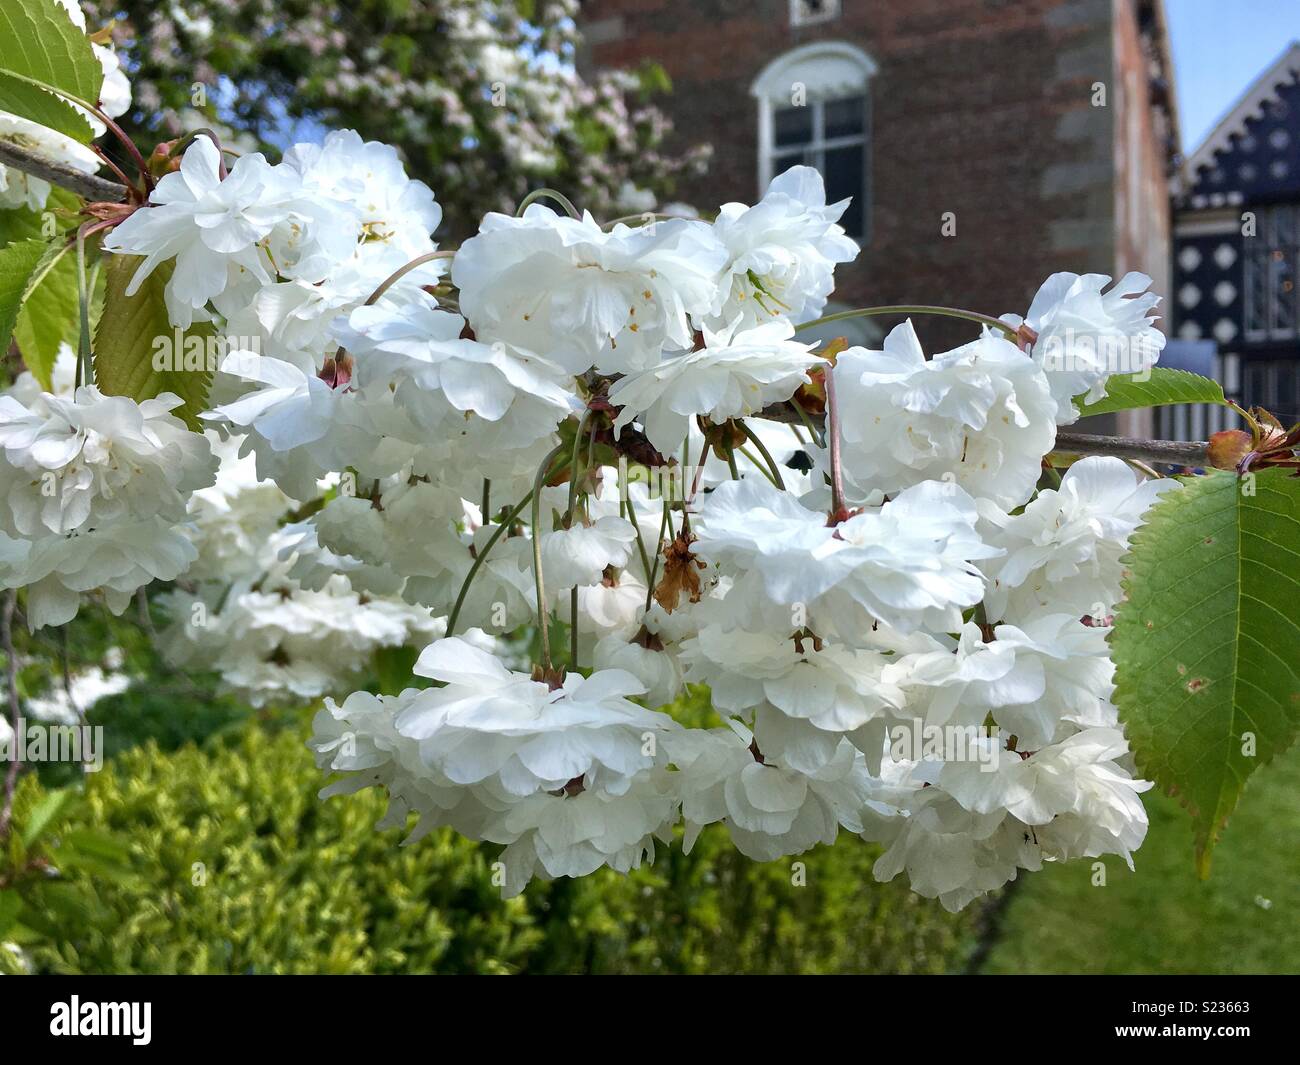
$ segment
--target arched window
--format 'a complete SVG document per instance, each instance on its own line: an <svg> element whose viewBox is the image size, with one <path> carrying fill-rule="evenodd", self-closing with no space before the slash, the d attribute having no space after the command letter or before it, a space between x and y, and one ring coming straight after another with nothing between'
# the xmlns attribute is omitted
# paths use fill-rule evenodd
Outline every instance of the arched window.
<svg viewBox="0 0 1300 1065"><path fill-rule="evenodd" d="M840 221L849 235L863 242L869 235L870 207L870 110L869 81L879 68L866 53L846 42L829 41L806 44L772 60L756 78L750 90L758 102L759 143L758 174L760 193L774 176L799 163L815 166L825 178L829 204L850 196L854 200Z"/></svg>

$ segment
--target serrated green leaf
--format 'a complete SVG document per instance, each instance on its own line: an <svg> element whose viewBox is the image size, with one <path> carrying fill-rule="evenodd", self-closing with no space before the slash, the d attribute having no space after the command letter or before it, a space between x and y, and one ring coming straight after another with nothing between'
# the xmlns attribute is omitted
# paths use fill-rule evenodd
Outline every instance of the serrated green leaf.
<svg viewBox="0 0 1300 1065"><path fill-rule="evenodd" d="M93 139L94 131L85 116L65 100L39 86L12 76L4 70L0 70L0 110L12 113L68 136L81 143L88 143Z"/></svg>
<svg viewBox="0 0 1300 1065"><path fill-rule="evenodd" d="M194 340L205 343L215 334L210 323L196 322L186 331L177 331L169 319L163 295L174 265L169 262L158 267L142 284L134 296L126 296L127 287L142 259L136 256L108 255L105 261L106 286L104 307L95 335L93 350L95 382L105 394L128 396L138 401L152 398L164 392L173 392L186 402L173 412L195 430L201 428L196 414L204 409L212 374L205 361L202 369L155 368L155 353L163 349L180 357Z"/></svg>
<svg viewBox="0 0 1300 1065"><path fill-rule="evenodd" d="M61 344L66 341L75 344L79 314L76 255L65 240L55 240L33 272L14 333L25 364L45 389L51 389L53 370Z"/></svg>
<svg viewBox="0 0 1300 1065"><path fill-rule="evenodd" d="M52 101L51 94L67 95L81 103L98 104L104 73L86 34L73 24L67 11L52 0L6 0L0 8L0 107L51 127L83 141L90 140L90 126L63 100ZM69 114L80 122L80 127L69 119Z"/></svg>
<svg viewBox="0 0 1300 1065"><path fill-rule="evenodd" d="M77 315L76 270L75 255L65 251L42 281L26 297L13 331L27 367L33 371L43 387L50 387L50 374L61 340L75 341ZM0 245L32 240L56 242L62 234L66 248L66 234L76 226L75 212L79 202L73 193L54 187L48 197L45 211L39 213L23 208L0 211Z"/></svg>
<svg viewBox="0 0 1300 1065"><path fill-rule="evenodd" d="M1110 640L1117 670L1114 698L1141 771L1183 802L1195 821L1196 868L1202 877L1208 875L1211 851L1250 774L1293 743L1300 728L1300 537L1300 480L1277 468L1243 478L1221 471L1188 480L1182 490L1166 493L1147 515L1145 525L1134 534L1124 584L1128 599L1119 606Z"/></svg>
<svg viewBox="0 0 1300 1065"><path fill-rule="evenodd" d="M42 242L29 240L7 245L0 249L0 352L6 351L27 289L29 280L45 252L45 246Z"/></svg>
<svg viewBox="0 0 1300 1065"><path fill-rule="evenodd" d="M1206 403L1223 404L1225 400L1222 387L1218 382L1187 371L1159 367L1155 367L1143 374L1120 374L1110 377L1106 383L1107 395L1096 403L1086 404L1080 396L1073 401L1083 417L1126 410L1183 403Z"/></svg>

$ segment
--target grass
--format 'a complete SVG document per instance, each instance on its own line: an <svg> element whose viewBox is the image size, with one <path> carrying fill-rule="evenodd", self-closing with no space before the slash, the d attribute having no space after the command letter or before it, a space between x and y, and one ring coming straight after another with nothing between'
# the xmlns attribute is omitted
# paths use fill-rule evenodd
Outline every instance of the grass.
<svg viewBox="0 0 1300 1065"><path fill-rule="evenodd" d="M990 973L1137 973L1186 974L1300 973L1300 748L1295 748L1265 768L1251 781L1214 854L1213 869L1208 881L1197 880L1193 867L1191 820L1175 800L1149 791L1145 797L1152 829L1135 858L1136 872L1131 873L1120 859L1106 859L1105 886L1094 887L1092 861L1078 861L1029 875L1009 903L999 940L982 971Z"/></svg>

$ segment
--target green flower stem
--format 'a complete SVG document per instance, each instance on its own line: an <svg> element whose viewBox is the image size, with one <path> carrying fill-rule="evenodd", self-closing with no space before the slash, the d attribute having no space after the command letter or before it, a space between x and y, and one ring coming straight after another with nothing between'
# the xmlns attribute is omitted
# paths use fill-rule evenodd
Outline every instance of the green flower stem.
<svg viewBox="0 0 1300 1065"><path fill-rule="evenodd" d="M583 414L575 431L571 464L567 509L564 521L565 529L571 528L576 509L578 484L580 476L585 473L585 466L580 470L581 447L592 413L589 408ZM571 588L570 601L571 630L570 635L570 668L576 671L578 663L578 588L576 585Z"/></svg>
<svg viewBox="0 0 1300 1065"><path fill-rule="evenodd" d="M891 305L848 310L834 313L796 326L796 332L817 326L850 319L880 316L900 316L920 314L958 318L1000 330L1009 338L1014 338L1018 332L1016 328L993 317L962 309L928 305Z"/></svg>
<svg viewBox="0 0 1300 1065"><path fill-rule="evenodd" d="M417 257L396 270L377 287L366 301L365 305L369 306L374 304L399 280L408 273L422 265L432 261L443 259L451 259L455 254L455 250L442 250L424 254Z"/></svg>
<svg viewBox="0 0 1300 1065"><path fill-rule="evenodd" d="M473 581L494 547L514 523L533 498L533 492L529 491L505 516L494 532L477 555L459 591L449 619L445 637L453 635L463 605ZM485 481L485 507L487 504L486 490L489 482ZM486 522L490 519L485 515L483 521Z"/></svg>
<svg viewBox="0 0 1300 1065"><path fill-rule="evenodd" d="M630 497L630 487L628 498L620 501L620 508L634 528L638 549L642 562L647 581L651 578L651 566L649 557L647 553L633 502Z"/></svg>
<svg viewBox="0 0 1300 1065"><path fill-rule="evenodd" d="M735 452L733 448L727 448L725 455L726 461L733 480L739 480L740 476L735 459Z"/></svg>
<svg viewBox="0 0 1300 1065"><path fill-rule="evenodd" d="M818 432L809 414L797 401L791 400L789 405L793 407L817 447L824 448L825 444L824 438Z"/></svg>
<svg viewBox="0 0 1300 1065"><path fill-rule="evenodd" d="M556 190L549 188L539 188L529 193L520 203L517 209L516 217L522 216L528 206L543 198L548 198L561 205L571 218L580 219L582 215L568 198Z"/></svg>
<svg viewBox="0 0 1300 1065"><path fill-rule="evenodd" d="M747 448L742 445L739 450L764 477L775 487L779 487L773 478L765 463L756 455Z"/></svg>
<svg viewBox="0 0 1300 1065"><path fill-rule="evenodd" d="M549 671L553 669L549 638L549 611L547 611L541 550L541 498L543 485L552 462L564 452L566 446L561 441L546 457L539 466L534 481L531 501L533 553L537 615L541 639L543 668Z"/></svg>
<svg viewBox="0 0 1300 1065"><path fill-rule="evenodd" d="M459 615L471 585L479 570L483 565L492 549L532 499L533 494L530 490L505 517L481 550L475 557L473 563L460 589L448 622L445 636L450 638L454 633Z"/></svg>
<svg viewBox="0 0 1300 1065"><path fill-rule="evenodd" d="M756 433L746 423L740 422L742 428L748 438L762 456L771 472L770 478L780 490L785 491L784 481L778 466L770 452Z"/></svg>
<svg viewBox="0 0 1300 1065"><path fill-rule="evenodd" d="M90 326L90 300L86 269L85 250L85 238L88 224L84 224L77 230L76 247L78 283L79 323L78 356L76 374L76 386L92 383L93 371L91 352L92 348Z"/></svg>
<svg viewBox="0 0 1300 1065"><path fill-rule="evenodd" d="M663 552L665 531L671 528L670 517L670 500L665 497L654 561L647 584L647 593L645 609L648 613L653 600L653 592L658 573L659 560Z"/></svg>

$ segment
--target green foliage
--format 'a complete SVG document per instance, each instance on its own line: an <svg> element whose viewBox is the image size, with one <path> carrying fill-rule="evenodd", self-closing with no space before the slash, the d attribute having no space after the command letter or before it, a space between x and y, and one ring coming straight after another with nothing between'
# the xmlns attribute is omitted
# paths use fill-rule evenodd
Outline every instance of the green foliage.
<svg viewBox="0 0 1300 1065"><path fill-rule="evenodd" d="M45 253L29 278L23 294L13 334L26 366L46 389L51 385L50 376L61 342L75 342L78 319L78 300L75 250L69 242L68 233L74 228L79 202L75 194L54 187L50 192L45 215L22 208L0 211L0 246L29 241L48 241Z"/></svg>
<svg viewBox="0 0 1300 1065"><path fill-rule="evenodd" d="M82 143L89 143L94 134L87 120L67 102L42 88L13 76L0 65L0 109L31 120L43 126L64 134Z"/></svg>
<svg viewBox="0 0 1300 1065"><path fill-rule="evenodd" d="M677 156L666 139L670 123L650 102L669 82L663 70L650 64L639 75L574 69L581 38L574 1L486 0L469 5L462 0L191 0L179 7L150 0L84 0L91 27L114 23L114 43L132 80L135 100L157 101L151 109L137 108L119 120L146 153L180 129L209 124L244 150L282 151L286 143L326 128L350 129L398 148L411 174L432 186L445 213L439 235L444 242L467 236L487 210L511 212L528 192L543 185L568 190L599 218L624 213L623 190L626 183L671 199L679 176L699 170L707 157L707 148ZM268 26L292 26L294 33L268 32Z"/></svg>
<svg viewBox="0 0 1300 1065"><path fill-rule="evenodd" d="M1300 480L1276 468L1242 478L1221 471L1188 480L1181 490L1163 495L1133 538L1125 587L1128 599L1119 608L1111 638L1118 687L1114 696L1142 773L1181 799L1196 823L1196 868L1208 876L1211 850L1251 773L1292 744L1300 727L1300 629L1295 612L1300 593L1296 532L1300 527Z"/></svg>
<svg viewBox="0 0 1300 1065"><path fill-rule="evenodd" d="M1159 367L1155 367L1143 374L1116 374L1106 381L1107 395L1095 403L1086 404L1080 396L1074 401L1083 417L1141 408L1184 403L1207 403L1223 405L1225 401L1222 387L1218 382L1187 371Z"/></svg>
<svg viewBox="0 0 1300 1065"><path fill-rule="evenodd" d="M214 334L210 323L196 322L183 332L170 325L163 291L175 265L171 263L159 265L131 297L125 293L142 259L135 256L109 255L105 267L106 281L105 310L95 334L94 353L95 382L105 394L127 396L139 401L172 391L186 402L172 413L184 419L192 429L199 430L198 412L204 409L212 374L206 363L209 338ZM191 345L197 345L202 353L202 369L185 369L182 361ZM175 363L169 368L155 369L154 358L158 343L163 342Z"/></svg>
<svg viewBox="0 0 1300 1065"><path fill-rule="evenodd" d="M151 745L127 752L87 779L84 797L46 829L47 837L85 852L127 842L127 876L105 876L74 862L58 880L65 894L93 900L107 920L77 919L58 924L37 899L24 913L47 933L25 937L24 948L37 971L96 972L834 972L843 971L938 972L961 967L971 915L953 917L897 884L875 885L869 876L876 849L851 838L803 856L808 886L794 887L789 861L760 866L737 854L720 831L705 832L691 856L662 848L656 865L625 878L607 871L577 882L536 883L519 899L503 900L491 877L496 850L440 831L409 847L400 847L401 830L375 831L385 801L374 791L322 803L315 795L322 782L298 729L272 734L253 726L204 751L191 746L167 755ZM45 794L30 777L23 790L24 811L40 804Z"/></svg>
<svg viewBox="0 0 1300 1065"><path fill-rule="evenodd" d="M19 311L33 273L41 261L45 251L45 245L38 241L29 240L0 247L0 350L7 349Z"/></svg>
<svg viewBox="0 0 1300 1065"><path fill-rule="evenodd" d="M21 665L18 675L20 699L47 698L62 691L64 668L73 676L92 669L123 673L134 680L126 690L102 697L84 712L89 724L104 726L102 754L109 759L150 741L163 751L171 751L190 743L216 743L254 718L262 729L273 730L302 723L298 711L264 709L257 712L219 688L220 678L215 674L171 669L158 655L148 629L139 623L139 610L130 610L118 618L94 600L84 603L77 616L65 626L31 632L19 620L13 636ZM81 767L67 762L43 762L34 768L43 786L53 789L81 782Z"/></svg>
<svg viewBox="0 0 1300 1065"><path fill-rule="evenodd" d="M87 121L61 95L90 104L97 104L103 81L102 69L85 34L73 24L67 12L52 0L7 0L0 10L0 109L32 120L88 144L93 133Z"/></svg>
<svg viewBox="0 0 1300 1065"><path fill-rule="evenodd" d="M53 368L62 342L71 340L76 330L79 314L76 253L69 243L59 237L46 246L45 253L30 277L24 296L15 334L24 362L44 388L50 389Z"/></svg>
<svg viewBox="0 0 1300 1065"><path fill-rule="evenodd" d="M114 916L96 897L102 885L115 884L140 888L131 870L128 850L122 842L100 832L80 827L54 832L67 810L79 801L72 789L42 790L34 777L28 777L17 790L10 832L0 848L0 975L25 972L25 959L3 944L14 943L24 953L60 936L67 927L106 932Z"/></svg>
<svg viewBox="0 0 1300 1065"><path fill-rule="evenodd" d="M1151 825L1145 842L1134 856L1135 872L1117 855L1104 858L1106 881L1099 885L1093 860L1050 865L1023 880L1012 896L998 941L982 971L995 974L1300 974L1300 879L1296 875L1296 855L1300 845L1300 748L1293 748L1250 782L1248 797L1234 816L1232 828L1216 851L1215 874L1209 881L1199 880L1187 860L1192 825L1176 801L1154 793L1143 797Z"/></svg>

